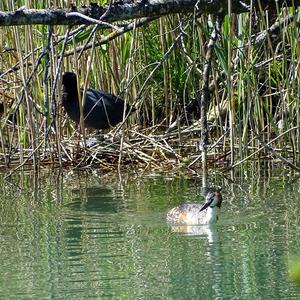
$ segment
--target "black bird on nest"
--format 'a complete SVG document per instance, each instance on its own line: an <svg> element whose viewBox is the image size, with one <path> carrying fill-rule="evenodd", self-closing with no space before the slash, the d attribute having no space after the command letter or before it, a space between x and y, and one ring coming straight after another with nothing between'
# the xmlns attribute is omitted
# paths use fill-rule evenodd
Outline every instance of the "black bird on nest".
<svg viewBox="0 0 300 300"><path fill-rule="evenodd" d="M113 127L123 120L125 102L120 98L116 96L100 90L88 88L86 92L86 96L83 109L84 125L86 128L101 129L107 129ZM64 72L62 81L63 87L62 104L69 117L78 124L80 120L80 111L77 84L77 78L75 73L71 72ZM126 105L125 112L125 116L135 111L135 107L130 105ZM81 88L81 98L83 93Z"/></svg>
<svg viewBox="0 0 300 300"><path fill-rule="evenodd" d="M0 115L1 117L4 112L4 106L3 102L0 102Z"/></svg>

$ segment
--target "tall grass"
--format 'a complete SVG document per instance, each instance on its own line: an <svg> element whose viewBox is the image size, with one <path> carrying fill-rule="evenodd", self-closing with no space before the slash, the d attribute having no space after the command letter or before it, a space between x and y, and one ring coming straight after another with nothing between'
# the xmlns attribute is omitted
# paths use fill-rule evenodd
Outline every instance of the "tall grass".
<svg viewBox="0 0 300 300"><path fill-rule="evenodd" d="M207 43L214 26L214 17L202 16L190 22L191 16L174 16L157 19L98 46L79 53L75 51L84 45L95 26L83 26L71 29L69 40L64 40L68 27L58 26L51 28L41 25L36 26L2 27L0 31L0 98L6 108L1 120L0 142L1 146L1 164L5 166L31 163L36 166L47 163L72 164L90 159L90 152L78 155L77 142L80 138L74 124L66 118L60 104L61 94L61 73L67 70L77 71L81 87L88 80L89 85L122 96L127 102L134 103L139 110L130 120L129 130L122 131L123 136L128 136L128 143L143 134L160 135L175 121L179 121L174 132L165 136L168 140L148 140L146 149L132 142L126 159L140 160L147 165L153 163L153 158L169 159L175 155L176 161L185 165L185 157L192 161L199 155L191 150L198 138L200 129L196 122L200 116L198 98L203 79L202 74ZM261 11L237 15L231 14L225 17L220 35L214 50L210 82L211 96L208 118L211 125L210 144L218 143L211 151L214 161L221 161L228 166L236 164L246 158L262 145L256 135L267 142L299 123L299 59L298 30L299 11L291 8L271 14ZM270 145L281 155L291 159L295 164L299 164L299 150L300 144L299 129L294 129L283 135ZM5 0L0 3L0 11L12 10L24 5L31 8L44 8L51 4L46 1L13 1ZM113 34L111 29L97 29L89 42L98 42ZM173 46L174 41L182 32L185 27L185 33L150 79L149 75ZM98 149L94 154L104 165L104 151ZM53 1L52 6L63 7L65 1ZM265 157L269 153L261 150L256 157ZM59 82L54 92L53 88L56 77ZM128 149L129 144L122 147L120 153ZM140 95L141 89L147 79L147 84ZM61 67L59 63L61 55L64 55ZM104 149L115 146L114 142ZM255 125L254 133L250 123ZM89 69L87 61L92 61ZM48 37L49 29L53 34ZM110 163L115 161L109 156Z"/></svg>

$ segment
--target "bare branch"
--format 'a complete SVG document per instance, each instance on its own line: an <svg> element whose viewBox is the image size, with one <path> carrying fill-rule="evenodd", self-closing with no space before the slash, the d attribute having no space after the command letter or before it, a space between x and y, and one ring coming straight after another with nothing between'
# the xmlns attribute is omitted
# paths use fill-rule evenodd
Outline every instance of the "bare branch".
<svg viewBox="0 0 300 300"><path fill-rule="evenodd" d="M225 14L227 11L227 1L221 0L140 0L136 1L119 1L107 6L102 6L95 4L91 4L87 6L75 7L74 6L69 9L19 9L15 11L5 12L0 12L0 26L25 25L39 24L50 25L67 25L90 24L95 23L95 20L101 20L101 22L111 23L117 21L147 17L159 17L167 14L184 13L192 13L197 5L196 9L198 14ZM294 6L300 6L300 0L271 0L267 1L261 1L261 5L262 9L267 9L272 10L276 9L276 4L279 7ZM248 12L250 8L250 4L251 0L239 1L241 0L232 0L232 12L237 13ZM83 14L87 18L82 18Z"/></svg>

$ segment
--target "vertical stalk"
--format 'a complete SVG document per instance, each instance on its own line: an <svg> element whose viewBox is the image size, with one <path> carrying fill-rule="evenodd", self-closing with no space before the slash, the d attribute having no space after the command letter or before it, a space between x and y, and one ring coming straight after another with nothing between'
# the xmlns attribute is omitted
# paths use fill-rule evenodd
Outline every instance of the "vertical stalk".
<svg viewBox="0 0 300 300"><path fill-rule="evenodd" d="M168 119L170 116L169 112L170 100L168 96L168 71L168 62L166 61L164 61L162 65L163 69L163 75L164 85L163 83L164 91L165 113L165 115L167 124L165 124L169 127L171 119L169 122ZM166 43L166 39L163 32L168 30L162 26L165 26L162 24L166 24L166 20L162 20L164 19L162 18L159 19L160 40L160 41L162 49L162 53L165 53L167 48Z"/></svg>
<svg viewBox="0 0 300 300"><path fill-rule="evenodd" d="M91 49L90 54L87 59L87 63L86 67L87 67L86 71L86 75L84 83L84 86L81 99L80 116L80 124L83 135L83 139L84 147L86 147L86 139L84 121L84 113L83 115L86 98L86 95L88 87L89 79L89 74L91 69L91 65L93 60L95 45L96 34L94 32L93 40L93 44ZM78 82L77 86L79 98L81 94L79 82L77 77L77 82Z"/></svg>
<svg viewBox="0 0 300 300"><path fill-rule="evenodd" d="M65 37L64 43L61 51L59 60L56 69L54 63L55 62L55 58L53 45L52 43L51 49L52 55L54 79L53 80L51 98L52 103L51 104L52 116L53 120L52 122L55 126L56 136L55 134L56 140L56 145L59 162L60 166L62 166L61 154L61 150L60 141L61 143L60 128L60 118L57 118L57 111L58 111L56 92L57 83L58 83L59 72L61 68L64 55L67 44L68 38L69 38L70 28L68 28Z"/></svg>
<svg viewBox="0 0 300 300"><path fill-rule="evenodd" d="M134 30L133 28L132 34L132 38L130 44L129 54L125 70L126 86L127 86L130 81L131 71L133 67L133 60L134 62L133 55L135 47L136 37L136 22L135 20ZM122 126L121 131L122 129L122 133L120 143L120 152L118 162L118 172L120 181L121 183L121 169L122 153L124 141L124 126ZM126 115L127 97L125 97L124 109L123 114L123 120L125 120Z"/></svg>
<svg viewBox="0 0 300 300"><path fill-rule="evenodd" d="M81 134L82 132L83 142L84 148L86 148L86 140L85 131L84 118L83 111L84 101L84 97L81 96L80 87L79 72L80 68L79 64L80 62L78 59L77 53L78 52L74 51L74 55L76 71L77 83L77 90L79 102L80 115L80 119L79 123ZM74 49L76 49L76 45L75 36L73 36L73 45Z"/></svg>
<svg viewBox="0 0 300 300"><path fill-rule="evenodd" d="M228 36L228 59L227 64L228 62L227 86L229 101L229 112L230 134L230 160L231 164L234 164L234 129L235 125L234 118L235 112L233 90L231 87L232 73L232 62L231 64L232 58L232 32L231 28L232 22L232 1L230 0L228 2L228 31L229 29Z"/></svg>
<svg viewBox="0 0 300 300"><path fill-rule="evenodd" d="M37 165L35 149L36 149L36 135L35 126L33 120L33 108L32 101L30 100L28 87L26 81L26 71L24 68L24 62L20 44L20 37L19 32L15 26L14 28L14 33L17 51L17 52L21 66L21 76L24 92L27 111L29 126L29 131L30 133L29 138L31 146L31 148L33 152L32 159L33 157L33 164L35 168Z"/></svg>
<svg viewBox="0 0 300 300"><path fill-rule="evenodd" d="M208 137L207 114L209 104L210 100L209 81L210 78L211 64L213 52L213 48L214 46L220 31L220 27L222 22L222 17L218 16L215 23L215 27L211 35L207 48L203 70L203 78L202 91L200 101L201 116L200 125L201 130L200 143L200 147L202 159L202 184L203 188L207 187L207 153Z"/></svg>
<svg viewBox="0 0 300 300"><path fill-rule="evenodd" d="M155 125L155 101L154 97L155 93L154 92L154 88L151 88L151 122L152 120L151 125L154 129Z"/></svg>
<svg viewBox="0 0 300 300"><path fill-rule="evenodd" d="M43 82L44 88L43 86L44 105L45 109L44 122L45 120L44 131L44 153L46 152L48 135L48 128L49 124L48 123L50 118L49 117L49 107L48 86L48 79L50 63L50 57L49 53L51 48L51 39L53 30L53 26L49 25L51 26L48 26L48 36L47 43L45 46L46 55L45 56L45 69Z"/></svg>

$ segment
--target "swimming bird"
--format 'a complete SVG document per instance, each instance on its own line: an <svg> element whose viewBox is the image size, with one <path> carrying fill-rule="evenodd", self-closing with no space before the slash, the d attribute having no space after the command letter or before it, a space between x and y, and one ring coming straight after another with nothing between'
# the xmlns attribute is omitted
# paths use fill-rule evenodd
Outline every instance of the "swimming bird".
<svg viewBox="0 0 300 300"><path fill-rule="evenodd" d="M222 195L218 190L213 192L209 192L206 197L204 204L192 203L188 203L172 208L167 214L167 221L174 223L184 224L191 225L210 224L216 222L218 218L218 213L220 209L222 201Z"/></svg>
<svg viewBox="0 0 300 300"><path fill-rule="evenodd" d="M103 129L107 129L113 127L123 120L123 115L125 103L121 98L98 89L87 88L86 95L83 109L84 125L86 128ZM79 124L80 119L79 96L78 98L77 79L76 74L72 72L64 72L62 81L63 87L62 104L68 115L72 120ZM129 114L136 110L133 106L126 104L125 115ZM84 90L80 90L82 96Z"/></svg>

